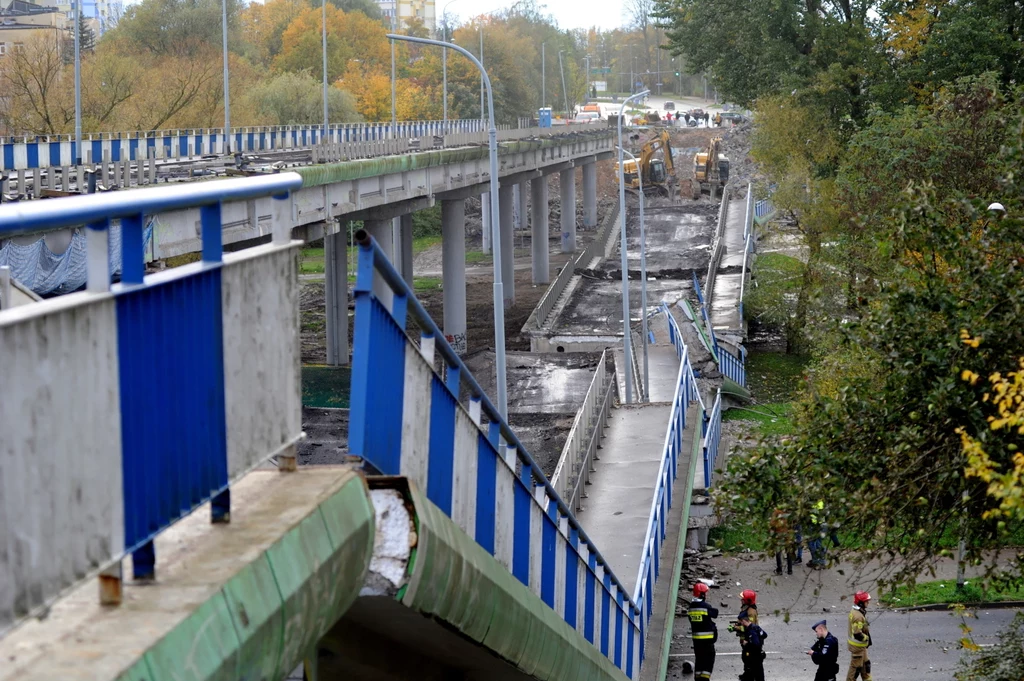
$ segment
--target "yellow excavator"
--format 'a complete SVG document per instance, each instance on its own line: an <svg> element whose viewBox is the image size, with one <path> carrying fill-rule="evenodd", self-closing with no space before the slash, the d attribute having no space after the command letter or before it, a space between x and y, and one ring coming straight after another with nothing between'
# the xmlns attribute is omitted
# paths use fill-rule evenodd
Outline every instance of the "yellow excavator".
<svg viewBox="0 0 1024 681"><path fill-rule="evenodd" d="M644 194L660 193L666 196L670 195L670 186L676 184L670 136L667 130L663 130L644 144L637 155L637 160L627 159L623 162L624 177L627 190L638 192L642 181ZM662 150L662 158L655 158L655 153ZM639 163L639 177L637 167Z"/></svg>
<svg viewBox="0 0 1024 681"><path fill-rule="evenodd" d="M729 175L729 159L721 152L722 138L716 137L711 140L707 150L695 154L694 161L694 177L692 183L693 200L699 199L702 192L710 193L711 198L715 198L721 188L726 185Z"/></svg>

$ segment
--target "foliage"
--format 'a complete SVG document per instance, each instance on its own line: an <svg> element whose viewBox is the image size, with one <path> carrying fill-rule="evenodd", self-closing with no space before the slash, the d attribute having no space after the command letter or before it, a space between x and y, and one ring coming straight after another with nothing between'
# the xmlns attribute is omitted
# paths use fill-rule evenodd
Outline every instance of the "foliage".
<svg viewBox="0 0 1024 681"><path fill-rule="evenodd" d="M759 404L752 408L730 408L723 415L723 421L744 421L756 424L757 430L762 438L791 434L793 430L793 424L790 416L793 406L789 403L778 403L774 404Z"/></svg>
<svg viewBox="0 0 1024 681"><path fill-rule="evenodd" d="M197 57L204 54L213 46L220 46L222 42L222 0L144 0L128 7L119 22L114 37L108 40L122 42L132 50L162 56L172 55ZM241 3L237 0L224 0L227 4L229 30L235 26Z"/></svg>
<svg viewBox="0 0 1024 681"><path fill-rule="evenodd" d="M329 4L327 8L327 35L328 79L334 81L346 71L350 61L382 64L386 61L390 64L390 48L379 23L358 12L346 13ZM317 74L322 73L322 11L318 8L309 8L294 17L283 32L281 51L273 60L274 67L283 71L300 71L315 65Z"/></svg>
<svg viewBox="0 0 1024 681"><path fill-rule="evenodd" d="M261 82L247 93L248 106L257 113L258 119L263 124L284 125L321 123L323 119L323 98L322 83L304 71L296 73L282 73L268 81ZM329 85L328 90L329 119L333 123L359 120L351 94Z"/></svg>
<svg viewBox="0 0 1024 681"><path fill-rule="evenodd" d="M995 645L983 648L976 646L972 653L961 658L959 668L956 674L956 681L1003 681L1024 678L1024 647L1021 643L1024 639L1024 613L1018 612L1010 626L999 634L998 641Z"/></svg>
<svg viewBox="0 0 1024 681"><path fill-rule="evenodd" d="M1024 336L1019 320L1024 312L1024 275L1021 270L1024 241L1021 212L1022 122L1018 116L1012 124L1013 146L992 159L1000 178L999 193L1011 216L999 220L985 210L992 196L969 197L951 190L941 198L930 185L912 183L888 223L891 234L887 248L895 255L895 273L861 317L852 319L841 332L850 345L864 347L877 358L877 371L843 376L838 391L808 391L795 411L796 433L785 441L732 457L718 503L763 525L773 509L780 508L797 522L810 527L811 504L823 499L832 523L840 519L844 528L870 547L856 559L894 558L892 579L911 581L938 556L947 555L959 536L966 540L968 560L979 561L1011 537L1009 526L991 514L1007 497L989 497L984 480L967 473L970 465L982 476L989 465L980 459L972 463L963 449L962 435L977 440L1000 472L1012 468L1021 435L1013 428L992 429L989 420L992 388L973 378L1016 369ZM801 495L792 495L793 484L801 487ZM1010 494L1020 491L1011 478Z"/></svg>
<svg viewBox="0 0 1024 681"><path fill-rule="evenodd" d="M958 588L955 580L946 580L923 581L912 585L902 585L881 593L879 597L882 602L893 607L909 607L934 604L957 603L988 603L1012 600L1024 600L1024 589L1017 587L1003 589L987 588L977 580L967 580L962 588Z"/></svg>
<svg viewBox="0 0 1024 681"><path fill-rule="evenodd" d="M786 403L796 399L802 388L809 357L768 351L752 351L748 354L746 364L747 386L758 403Z"/></svg>

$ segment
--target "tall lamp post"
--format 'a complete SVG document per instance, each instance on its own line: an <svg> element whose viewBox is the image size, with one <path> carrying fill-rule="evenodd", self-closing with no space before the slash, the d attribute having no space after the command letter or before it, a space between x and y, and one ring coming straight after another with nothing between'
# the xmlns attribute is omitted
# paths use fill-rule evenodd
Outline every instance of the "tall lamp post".
<svg viewBox="0 0 1024 681"><path fill-rule="evenodd" d="M442 50L443 86L443 110L444 130L443 134L447 133L448 109L447 70L447 53L448 49L446 45ZM449 42L447 18L446 11L449 5L458 0L450 0L443 6L442 13L442 38L445 43Z"/></svg>
<svg viewBox="0 0 1024 681"><path fill-rule="evenodd" d="M636 164L639 187L640 240L641 286L642 332L643 365L644 369L644 386L649 386L648 333L647 314L647 279L646 256L645 218L644 197L642 179L642 173L635 155L619 147L620 152L626 154ZM649 402L649 390L646 397Z"/></svg>
<svg viewBox="0 0 1024 681"><path fill-rule="evenodd" d="M388 38L393 41L398 40L450 48L459 52L468 58L480 71L482 79L485 85L488 102L489 120L488 141L490 176L490 203L494 277L493 292L495 345L496 349L496 385L498 409L503 419L507 420L507 396L503 289L501 273L501 245L499 221L499 189L497 147L497 134L494 116L493 96L491 83L482 63L468 51L457 45L429 39L393 34L387 34Z"/></svg>
<svg viewBox="0 0 1024 681"><path fill-rule="evenodd" d="M228 34L227 11L227 0L222 0L222 27L223 61L224 101L225 123L225 129L224 154L231 154L230 136L231 132L230 117L229 80L228 53Z"/></svg>
<svg viewBox="0 0 1024 681"><path fill-rule="evenodd" d="M619 211L621 223L620 238L622 285L622 303L623 311L625 380L626 404L632 404L632 349L631 345L628 267L626 227L625 188L623 168L622 125L625 110L629 102L651 94L648 89L625 98L621 106L617 124L618 141Z"/></svg>
<svg viewBox="0 0 1024 681"><path fill-rule="evenodd" d="M566 119L568 120L570 114L569 107L569 103L565 80L562 56L565 50L559 50L559 66L563 91L563 95L565 106Z"/></svg>
<svg viewBox="0 0 1024 681"><path fill-rule="evenodd" d="M325 141L328 135L329 127L328 98L327 52L327 19L326 8L327 0L321 0L322 4L322 46L323 78L323 112L324 128L321 142Z"/></svg>
<svg viewBox="0 0 1024 681"><path fill-rule="evenodd" d="M76 146L75 165L81 165L84 155L82 148L82 141L81 70L80 47L80 6L81 0L73 0L74 6L74 55L75 119L75 142ZM80 193L83 188L79 187Z"/></svg>

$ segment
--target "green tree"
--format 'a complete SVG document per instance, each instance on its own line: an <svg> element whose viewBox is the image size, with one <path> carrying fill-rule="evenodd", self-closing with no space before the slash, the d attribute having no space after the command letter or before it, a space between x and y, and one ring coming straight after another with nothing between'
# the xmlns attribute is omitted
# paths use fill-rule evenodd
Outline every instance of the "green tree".
<svg viewBox="0 0 1024 681"><path fill-rule="evenodd" d="M322 83L306 71L282 73L261 83L246 94L261 123L273 125L314 124L323 122ZM329 85L328 92L329 116L331 123L351 122L361 120L356 111L353 97L349 93Z"/></svg>
<svg viewBox="0 0 1024 681"><path fill-rule="evenodd" d="M144 0L140 3L128 7L116 27L105 40L126 42L129 49L159 55L191 56L205 53L212 48L219 50L222 40L222 0ZM234 31L241 4L238 0L225 0L227 4L229 31Z"/></svg>

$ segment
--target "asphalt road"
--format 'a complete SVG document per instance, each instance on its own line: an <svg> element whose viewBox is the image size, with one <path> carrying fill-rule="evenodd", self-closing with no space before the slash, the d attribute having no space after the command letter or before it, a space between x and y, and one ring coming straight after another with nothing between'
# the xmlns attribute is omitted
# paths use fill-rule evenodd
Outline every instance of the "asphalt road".
<svg viewBox="0 0 1024 681"><path fill-rule="evenodd" d="M952 678L962 651L956 646L962 635L960 628L961 619L947 612L900 613L886 611L869 613L873 642L870 652L875 680L898 679L902 681L929 681ZM763 615L761 625L768 633L765 666L766 677L772 681L811 681L815 672L815 666L804 652L814 643L815 635L810 627L822 618L827 618L831 632L840 640L840 679L845 677L850 658L845 645L846 625L846 611L791 614L790 624L784 623L782 617ZM719 616L720 632L714 678L732 680L742 671L738 640L724 629L735 614L730 611ZM978 610L977 619L968 619L976 643L983 645L995 643L997 633L1012 621L1015 610ZM671 661L669 679L686 679L678 670L683 659L694 659L687 653L676 653Z"/></svg>

